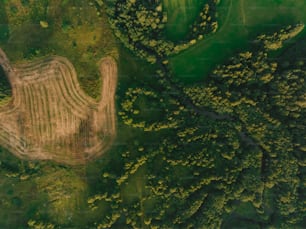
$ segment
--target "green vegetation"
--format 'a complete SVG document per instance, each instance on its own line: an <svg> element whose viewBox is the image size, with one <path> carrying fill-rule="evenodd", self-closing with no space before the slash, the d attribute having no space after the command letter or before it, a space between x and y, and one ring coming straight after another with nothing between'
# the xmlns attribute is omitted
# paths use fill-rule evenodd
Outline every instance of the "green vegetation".
<svg viewBox="0 0 306 229"><path fill-rule="evenodd" d="M176 42L166 39L165 34L165 28L167 24L167 15L163 10L163 1L159 0L146 2L133 0L115 1L105 0L106 7L97 7L100 9L105 9L108 14L110 23L115 32L114 32L117 37L124 45L138 56L146 60L152 64L156 63L158 58L165 58L172 54L178 53L195 44L199 40L203 39L204 35L216 32L218 25L216 18L216 10L217 0L209 0L204 6L197 17L197 19L189 32L187 38L180 39L180 42Z"/></svg>
<svg viewBox="0 0 306 229"><path fill-rule="evenodd" d="M0 26L0 42L3 42L7 40L9 35L9 30L7 22L7 18L6 11L4 9L4 3L2 0L0 3L0 23L1 21Z"/></svg>
<svg viewBox="0 0 306 229"><path fill-rule="evenodd" d="M83 167L72 168L45 162L27 162L18 160L2 148L0 154L0 203L8 210L0 213L0 227L61 228L275 228L303 228L305 223L305 173L305 141L305 100L306 78L305 55L304 2L285 0L222 0L211 15L217 14L219 29L213 33L213 23L201 31L198 26L206 20L205 4L198 6L199 1L194 1L194 14L184 20L182 27L176 29L178 37L171 37L171 20L176 21L175 13L166 20L164 19L165 1L128 0L124 1L97 0L92 3L98 10L90 7L81 13L79 1L57 1L60 6L54 12L61 11L62 15L48 17L42 13L32 17L36 26L25 23L18 27L24 17L14 17L20 8L6 5L6 17L10 23L10 39L3 43L7 52L14 55L16 61L52 53L67 56L77 67L79 72L96 69L94 59L105 52L119 58L119 80L117 93L118 135L112 149L100 159ZM124 47L119 46L118 54L104 15L106 10L115 35ZM95 79L80 75L83 86L94 95ZM100 21L103 30L93 21L83 26L85 15L96 18L97 13L101 14ZM107 33L98 39L106 46L94 46L90 36L97 33ZM26 34L29 30L36 31L37 36L45 38L42 43ZM22 5L31 9L33 1L21 1ZM196 84L182 84L200 79L204 81ZM29 55L32 45L37 51ZM80 12L80 17L73 17L75 12ZM19 39L27 45L17 45Z"/></svg>
<svg viewBox="0 0 306 229"><path fill-rule="evenodd" d="M298 22L306 23L306 18L304 12L306 9L303 1L295 1L295 3L289 0L261 0L257 1L247 0L222 0L218 6L217 10L219 17L218 21L220 29L214 34L208 38L198 42L196 45L178 55L171 57L169 63L176 77L186 83L203 82L206 76L215 68L217 64L222 63L230 56L242 51L250 47L249 41L261 32L266 32L276 30L285 25Z"/></svg>
<svg viewBox="0 0 306 229"><path fill-rule="evenodd" d="M168 38L174 41L179 41L183 37L187 35L190 29L190 27L196 19L204 5L207 1L203 1L195 0L197 1L189 0L162 0L164 9L167 15L166 34Z"/></svg>
<svg viewBox="0 0 306 229"><path fill-rule="evenodd" d="M84 210L85 203L83 203L86 197L86 184L79 175L76 171L63 169L59 168L49 167L47 166L43 168L43 175L36 177L35 181L38 192L47 194L48 199L45 203L46 208L46 212L53 222L63 225L78 221L78 218L81 211Z"/></svg>
<svg viewBox="0 0 306 229"><path fill-rule="evenodd" d="M5 73L2 67L0 65L0 104L4 104L6 101L10 99L11 95L11 88Z"/></svg>
<svg viewBox="0 0 306 229"><path fill-rule="evenodd" d="M162 63L156 73L157 84L146 84L141 88L137 87L129 88L121 98L120 117L125 124L137 131L143 131L143 135L153 143L136 142L118 147L121 153L120 164L122 169L114 171L112 167L106 166L102 170L103 187L87 201L93 211L99 211L99 203L106 203L112 211L100 219L99 228L119 227L125 225L135 228L199 228L203 227L216 228L249 227L250 223L255 228L267 227L286 228L301 228L303 224L305 203L303 194L305 189L303 179L304 173L305 129L303 125L305 118L305 75L306 70L302 64L283 67L281 63L269 59L270 47L267 43L271 41L272 34L258 36L255 51L242 52L228 60L226 64L218 66L207 79L206 85L185 87L170 79L171 72ZM141 115L146 112L146 107L139 107L137 100L146 97L147 103L154 104L157 98L155 91L159 91L160 106L154 108L162 111L164 115L149 123L147 118L141 119ZM279 44L302 30L303 26L299 24L281 30L273 35L273 42ZM126 198L128 190L136 186L141 178L142 191L133 191L132 197Z"/></svg>
<svg viewBox="0 0 306 229"><path fill-rule="evenodd" d="M9 55L12 62L18 62L48 55L59 55L67 57L73 64L76 68L81 85L88 94L96 98L100 95L99 90L100 80L98 68L98 62L103 56L108 55L118 58L118 53L113 35L107 23L107 19L105 13L98 13L93 3L85 1L75 1L71 0L63 1L51 1L45 0L37 2L33 1L12 0L10 1L1 2L0 19L4 18L5 27L10 31L6 39L0 39L1 48Z"/></svg>

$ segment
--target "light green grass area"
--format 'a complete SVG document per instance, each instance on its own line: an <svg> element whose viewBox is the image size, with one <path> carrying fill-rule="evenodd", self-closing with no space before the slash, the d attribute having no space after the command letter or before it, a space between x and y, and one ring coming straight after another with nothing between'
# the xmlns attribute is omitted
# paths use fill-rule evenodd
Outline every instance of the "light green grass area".
<svg viewBox="0 0 306 229"><path fill-rule="evenodd" d="M246 228L251 229L260 229L260 224L261 220L255 209L250 202L247 202L243 203L243 202L239 204L238 208L229 215L225 220L222 227L223 229L228 228L242 229Z"/></svg>
<svg viewBox="0 0 306 229"><path fill-rule="evenodd" d="M57 222L61 224L65 224L74 222L78 222L80 225L84 219L80 218L80 216L86 208L86 195L87 185L84 181L84 178L82 172L80 173L81 170L76 172L72 170L73 169L68 170L64 168L49 166L45 166L42 170L42 174L36 177L35 178L36 187L39 193L43 193L47 195L48 199L45 203L46 209L51 220Z"/></svg>
<svg viewBox="0 0 306 229"><path fill-rule="evenodd" d="M6 210L0 212L0 228L27 228L28 220L39 219L46 221L53 221L64 224L74 223L78 225L85 225L91 220L86 203L87 188L86 179L84 175L84 168L66 168L62 166L57 166L51 163L40 162L42 163L22 161L14 156L6 150L0 146L0 206ZM86 214L87 217L82 217Z"/></svg>
<svg viewBox="0 0 306 229"><path fill-rule="evenodd" d="M166 37L174 41L177 41L185 37L188 33L192 24L196 19L206 1L196 0L163 0L163 4L164 10L167 14L168 19L166 29Z"/></svg>
<svg viewBox="0 0 306 229"><path fill-rule="evenodd" d="M129 177L128 182L126 185L123 185L121 192L123 199L126 203L131 203L135 201L140 201L145 195L146 172L146 168L144 167L140 167L137 172Z"/></svg>
<svg viewBox="0 0 306 229"><path fill-rule="evenodd" d="M214 34L207 37L189 49L175 56L170 59L170 65L174 72L176 77L187 83L191 83L204 80L206 76L210 73L217 64L221 64L238 51L243 51L248 49L251 45L252 40L259 34L275 31L281 27L293 23L301 22L306 23L306 3L302 0L293 1L289 0L259 0L255 1L249 0L222 0L218 7L219 22L220 26L218 31Z"/></svg>
<svg viewBox="0 0 306 229"><path fill-rule="evenodd" d="M44 194L37 195L37 191L35 187L32 182L29 182L29 180L15 182L20 179L17 177L8 177L1 172L0 174L1 178L0 185L1 193L0 191L1 205L2 209L0 212L0 228L20 228L19 225L26 225L27 221L27 217L32 217L35 212L47 199Z"/></svg>

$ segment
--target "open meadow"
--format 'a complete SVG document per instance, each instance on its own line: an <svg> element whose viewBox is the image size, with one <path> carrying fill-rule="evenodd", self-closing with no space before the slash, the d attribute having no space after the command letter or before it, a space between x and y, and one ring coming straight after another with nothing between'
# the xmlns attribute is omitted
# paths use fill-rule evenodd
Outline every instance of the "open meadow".
<svg viewBox="0 0 306 229"><path fill-rule="evenodd" d="M221 0L218 8L218 12L220 28L216 33L205 38L189 49L177 55L174 55L170 60L170 64L176 76L185 83L191 83L199 81L205 81L205 78L216 65L224 62L230 56L237 52L245 50L251 46L251 43L257 35L269 31L275 31L286 25L299 22L306 23L306 16L304 13L306 10L306 3L302 0L293 1L289 0L260 0L256 1L248 0ZM306 33L305 31L301 35Z"/></svg>

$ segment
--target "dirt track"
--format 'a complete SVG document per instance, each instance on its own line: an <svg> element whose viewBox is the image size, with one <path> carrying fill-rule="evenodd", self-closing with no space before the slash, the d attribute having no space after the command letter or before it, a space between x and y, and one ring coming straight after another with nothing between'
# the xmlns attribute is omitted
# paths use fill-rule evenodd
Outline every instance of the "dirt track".
<svg viewBox="0 0 306 229"><path fill-rule="evenodd" d="M117 66L115 60L110 57L102 58L100 64L100 70L102 78L101 100L98 102L88 96L81 90L74 67L66 58L55 56L46 58L26 64L15 65L11 65L4 52L0 48L0 64L3 68L10 82L12 89L12 101L7 105L0 108L0 144L10 150L13 154L22 159L39 160L52 160L61 163L74 165L77 164L82 164L103 154L111 144L116 134L115 105L114 103L117 80Z"/></svg>

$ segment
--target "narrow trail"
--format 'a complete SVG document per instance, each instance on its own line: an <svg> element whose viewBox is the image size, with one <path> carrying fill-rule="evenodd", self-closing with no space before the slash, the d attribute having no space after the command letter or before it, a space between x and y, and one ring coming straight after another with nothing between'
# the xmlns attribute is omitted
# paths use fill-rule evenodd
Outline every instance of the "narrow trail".
<svg viewBox="0 0 306 229"><path fill-rule="evenodd" d="M243 25L246 25L246 21L245 6L245 0L239 0L240 2L240 9L242 20Z"/></svg>
<svg viewBox="0 0 306 229"><path fill-rule="evenodd" d="M143 196L144 196L143 193L144 195L143 190L142 184L143 185L139 180L140 180L139 177L136 181L137 192L138 190L140 193L140 210L142 214L140 218L141 218L141 225L143 226L141 226L143 229L146 228L145 224L144 220L145 222L145 215Z"/></svg>
<svg viewBox="0 0 306 229"><path fill-rule="evenodd" d="M29 63L16 65L11 65L4 52L0 48L0 64L3 68L7 76L12 88L12 99L10 103L0 108L0 145L5 147L18 157L23 159L38 160L51 160L61 163L73 165L79 164L83 164L90 160L99 156L110 146L116 134L115 103L115 93L117 81L117 65L114 59L110 57L102 58L100 64L100 71L102 79L101 100L97 102L92 98L85 94L78 83L77 75L73 66L66 58L58 56L49 57Z"/></svg>

